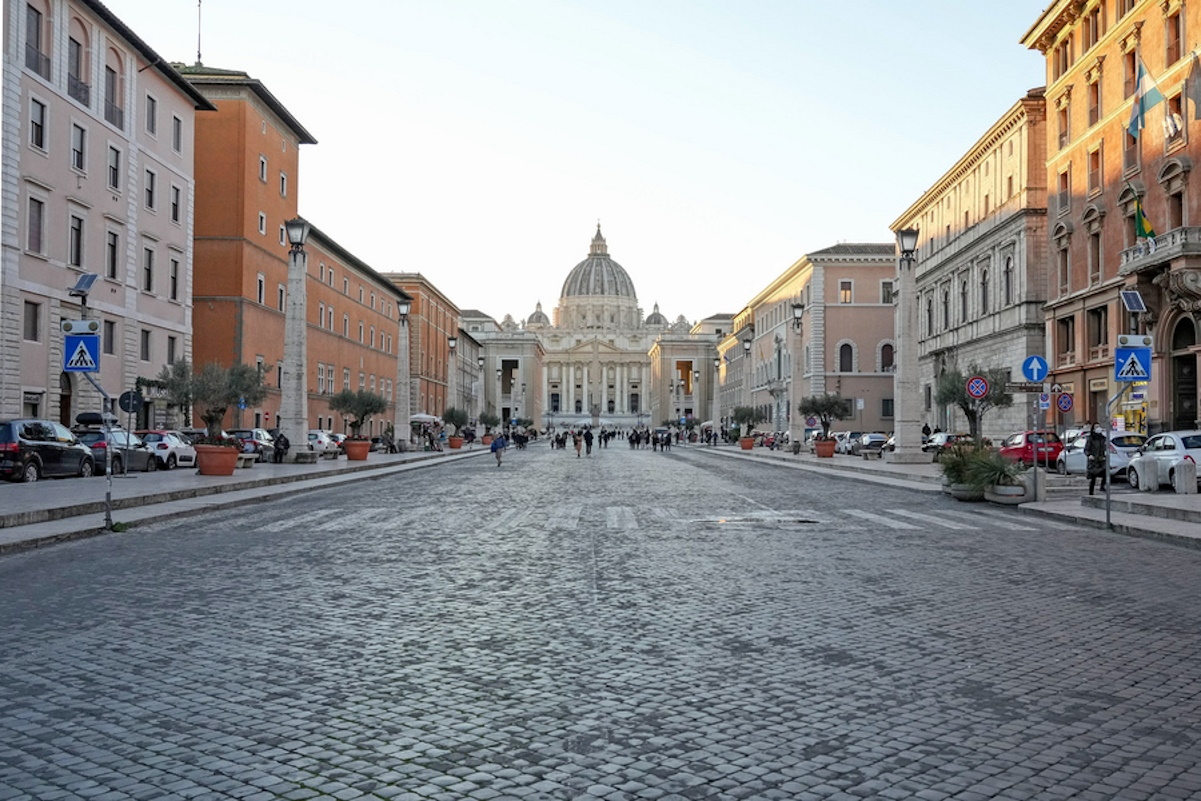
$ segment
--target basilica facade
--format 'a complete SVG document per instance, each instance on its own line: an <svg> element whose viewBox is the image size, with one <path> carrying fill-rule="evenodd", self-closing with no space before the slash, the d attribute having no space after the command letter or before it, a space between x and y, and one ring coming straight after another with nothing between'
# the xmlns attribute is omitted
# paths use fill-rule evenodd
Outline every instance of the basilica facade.
<svg viewBox="0 0 1201 801"><path fill-rule="evenodd" d="M672 322L655 307L645 317L629 273L610 256L599 223L586 258L569 271L550 317L539 304L521 324L507 314L500 323L480 312L463 311L462 330L481 344L484 360L482 372L482 407L500 415L504 420L529 419L540 428L587 425L625 428L660 424L665 415L701 418L710 413L710 394L698 392L691 379L703 364L712 364L719 333L700 333L704 325L692 326L682 315ZM671 365L660 365L651 354L665 338L675 343ZM667 410L654 393L675 392L676 405ZM678 343L687 343L682 352Z"/></svg>

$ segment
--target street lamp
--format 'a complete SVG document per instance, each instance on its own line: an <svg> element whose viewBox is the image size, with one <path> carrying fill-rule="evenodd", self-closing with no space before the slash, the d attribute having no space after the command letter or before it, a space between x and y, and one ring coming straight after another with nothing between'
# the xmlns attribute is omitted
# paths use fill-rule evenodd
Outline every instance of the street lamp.
<svg viewBox="0 0 1201 801"><path fill-rule="evenodd" d="M744 390L745 404L748 408L752 405L750 357L750 353L752 348L752 340L748 337L742 341L744 353L744 362L743 366L744 378Z"/></svg>
<svg viewBox="0 0 1201 801"><path fill-rule="evenodd" d="M484 394L482 382L483 380L483 370L486 360L483 355L477 355L477 373L475 378L475 382L477 390L476 395L477 402L476 419L483 413L484 407Z"/></svg>
<svg viewBox="0 0 1201 801"><path fill-rule="evenodd" d="M502 417L501 422L502 428L508 423L503 413L501 389L502 387L502 380L503 368L499 366L496 370L496 384L497 388L496 393L496 413Z"/></svg>
<svg viewBox="0 0 1201 801"><path fill-rule="evenodd" d="M789 438L795 450L803 440L803 424L800 418L799 405L801 394L801 383L804 371L803 321L804 309L804 303L799 301L792 304L792 312L794 339L791 362L791 406L789 410Z"/></svg>
<svg viewBox="0 0 1201 801"><path fill-rule="evenodd" d="M452 406L458 409L458 404L456 396L456 377L457 367L456 358L457 336L450 336L447 341L449 350L448 357L447 382L447 397L444 407Z"/></svg>
<svg viewBox="0 0 1201 801"><path fill-rule="evenodd" d="M288 453L288 461L294 461L303 444L308 444L307 434L309 421L307 409L307 326L306 322L307 300L306 290L307 270L307 256L304 246L310 231L310 224L302 218L296 218L285 222L286 237L290 245L288 275L287 303L285 311L284 356L281 374L281 406L278 420L281 432L294 444Z"/></svg>
<svg viewBox="0 0 1201 801"><path fill-rule="evenodd" d="M394 432L395 442L411 444L411 391L409 341L407 319L411 309L411 300L403 297L397 303L400 330L397 358L398 391L396 397Z"/></svg>
<svg viewBox="0 0 1201 801"><path fill-rule="evenodd" d="M933 454L922 452L920 444L918 350L915 344L917 325L916 280L913 269L919 234L917 229L907 228L896 232L900 264L895 324L898 351L894 376L895 451L887 455L893 462L907 464L930 462Z"/></svg>
<svg viewBox="0 0 1201 801"><path fill-rule="evenodd" d="M716 428L720 419L719 394L718 396L721 359L718 355L713 358L714 373L712 391L712 399L709 417L715 428L714 433L716 435Z"/></svg>

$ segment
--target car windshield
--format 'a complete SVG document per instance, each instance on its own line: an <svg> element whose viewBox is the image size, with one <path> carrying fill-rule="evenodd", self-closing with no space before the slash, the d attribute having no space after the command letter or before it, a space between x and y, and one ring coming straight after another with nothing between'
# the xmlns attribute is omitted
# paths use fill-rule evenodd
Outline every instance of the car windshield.
<svg viewBox="0 0 1201 801"><path fill-rule="evenodd" d="M1187 435L1180 438L1185 449L1201 449L1201 435Z"/></svg>

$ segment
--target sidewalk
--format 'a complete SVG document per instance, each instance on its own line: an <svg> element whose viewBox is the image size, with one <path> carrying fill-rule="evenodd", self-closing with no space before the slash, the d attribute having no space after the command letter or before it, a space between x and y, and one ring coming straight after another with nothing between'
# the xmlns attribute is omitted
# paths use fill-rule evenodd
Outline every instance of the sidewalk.
<svg viewBox="0 0 1201 801"><path fill-rule="evenodd" d="M368 479L446 463L489 453L486 447L477 446L456 451L427 452L415 451L398 454L372 453L366 462L321 459L313 465L257 463L251 468L237 469L233 476L200 476L191 468L112 477L112 520L115 525L132 525L254 502L265 497L282 497L357 480ZM0 485L0 554L49 545L58 542L105 533L105 499L108 477L87 479L42 480L34 483Z"/></svg>
<svg viewBox="0 0 1201 801"><path fill-rule="evenodd" d="M1114 532L1137 537L1161 540L1188 547L1201 548L1201 494L1179 495L1167 489L1157 492L1138 492L1121 484L1115 484L1112 494L1109 521ZM820 459L806 452L797 455L785 450L773 450L757 447L747 452L727 445L712 447L688 446L727 457L771 462L806 471L842 475L848 478L927 492L941 492L941 472L936 464L898 465L881 460L837 455L830 459ZM1020 512L1106 529L1105 495L1083 496L1026 503L1017 507Z"/></svg>

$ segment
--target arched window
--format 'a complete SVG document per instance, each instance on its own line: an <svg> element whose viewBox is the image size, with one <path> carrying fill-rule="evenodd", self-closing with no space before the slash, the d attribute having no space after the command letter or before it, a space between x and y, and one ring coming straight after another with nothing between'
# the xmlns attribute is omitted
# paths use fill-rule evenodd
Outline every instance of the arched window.
<svg viewBox="0 0 1201 801"><path fill-rule="evenodd" d="M942 297L942 324L944 330L950 328L950 309L949 290L944 290Z"/></svg>
<svg viewBox="0 0 1201 801"><path fill-rule="evenodd" d="M1013 268L1013 261L1012 257L1006 257L1003 275L1003 300L1005 305L1012 305L1014 301Z"/></svg>
<svg viewBox="0 0 1201 801"><path fill-rule="evenodd" d="M960 283L960 323L966 323L968 314L969 299L968 282L965 276Z"/></svg>
<svg viewBox="0 0 1201 801"><path fill-rule="evenodd" d="M980 291L980 297L981 315L989 314L989 277L988 270L981 270Z"/></svg>
<svg viewBox="0 0 1201 801"><path fill-rule="evenodd" d="M927 335L932 335L934 332L934 322L933 297L932 296L927 296L926 310L926 327Z"/></svg>
<svg viewBox="0 0 1201 801"><path fill-rule="evenodd" d="M839 371L847 373L854 371L854 350L851 344L847 343L843 343L839 348Z"/></svg>
<svg viewBox="0 0 1201 801"><path fill-rule="evenodd" d="M886 372L892 372L894 369L895 350L892 344L885 343L881 348L880 353L880 363L881 371Z"/></svg>

